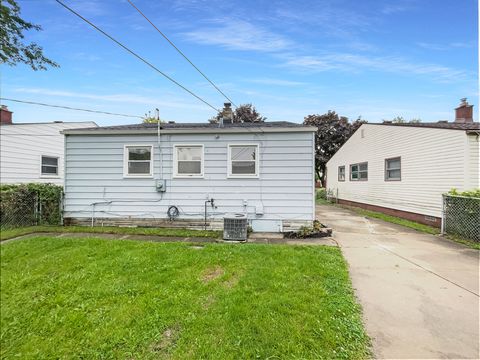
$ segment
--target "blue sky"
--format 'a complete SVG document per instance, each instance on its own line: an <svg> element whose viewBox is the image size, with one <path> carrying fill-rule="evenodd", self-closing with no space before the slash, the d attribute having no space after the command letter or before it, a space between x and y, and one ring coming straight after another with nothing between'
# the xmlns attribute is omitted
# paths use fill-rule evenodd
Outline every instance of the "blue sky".
<svg viewBox="0 0 480 360"><path fill-rule="evenodd" d="M418 0L376 1L370 0L258 1L192 0L165 1L131 0L236 103L253 103L268 120L302 121L306 115L333 110L352 119L360 116L372 123L402 115L405 119L420 118L424 121L453 120L453 111L461 97L467 97L478 111L478 13L476 0ZM23 65L1 67L1 97L12 98L139 115L159 107L161 118L181 122L205 121L215 115L213 111L127 53L52 0L20 0L23 18L43 26L44 31L28 34L27 38L43 46L46 55L60 64L61 68L35 72ZM154 64L160 69L220 109L225 100L124 0L64 0L68 5ZM14 113L14 121L23 122L92 120L101 125L134 123L139 120L9 103L5 102Z"/></svg>

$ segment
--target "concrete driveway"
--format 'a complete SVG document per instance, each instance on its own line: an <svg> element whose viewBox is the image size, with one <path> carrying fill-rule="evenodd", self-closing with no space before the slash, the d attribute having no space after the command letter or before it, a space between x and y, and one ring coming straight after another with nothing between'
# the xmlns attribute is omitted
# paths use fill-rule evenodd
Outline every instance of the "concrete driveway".
<svg viewBox="0 0 480 360"><path fill-rule="evenodd" d="M479 252L438 237L422 233L375 219L366 218L348 210L334 206L317 206L317 218L323 223L333 228L334 239L338 242L349 265L351 277L357 296L363 308L366 330L372 338L375 357L383 359L423 359L460 358L479 359Z"/></svg>

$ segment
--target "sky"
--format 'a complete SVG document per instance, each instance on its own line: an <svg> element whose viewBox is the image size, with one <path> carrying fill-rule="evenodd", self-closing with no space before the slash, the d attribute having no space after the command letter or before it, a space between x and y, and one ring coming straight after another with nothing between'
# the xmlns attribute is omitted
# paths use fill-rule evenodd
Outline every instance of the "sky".
<svg viewBox="0 0 480 360"><path fill-rule="evenodd" d="M332 110L353 120L359 117L372 123L400 116L408 120L416 118L423 121L454 120L454 109L465 96L475 107L475 119L478 119L478 12L476 0L361 0L272 1L182 0L165 1L131 0L163 32L236 104L252 103L268 121L289 121L301 123L306 115L325 113ZM60 67L36 72L23 64L13 67L1 65L1 97L142 116L158 107L162 120L181 122L203 122L215 115L215 111L160 75L52 0L19 0L23 18L42 26L42 32L27 32L26 40L38 42L44 49L44 54L58 63ZM126 0L62 0L69 6L215 107L222 108L225 100ZM130 124L141 119L77 112L2 101L14 114L14 122L95 121L99 125Z"/></svg>

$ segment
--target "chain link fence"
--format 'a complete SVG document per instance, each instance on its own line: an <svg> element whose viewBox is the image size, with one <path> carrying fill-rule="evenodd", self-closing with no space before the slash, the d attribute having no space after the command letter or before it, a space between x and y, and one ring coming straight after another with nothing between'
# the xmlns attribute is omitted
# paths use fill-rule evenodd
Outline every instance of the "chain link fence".
<svg viewBox="0 0 480 360"><path fill-rule="evenodd" d="M63 193L62 188L54 185L46 184L28 184L24 185L8 185L2 186L0 193L0 228L4 229L27 226L42 225L60 225L63 221L62 217L63 213Z"/></svg>
<svg viewBox="0 0 480 360"><path fill-rule="evenodd" d="M443 206L442 229L442 233L459 236L463 238L480 242L480 198L474 197L468 197L453 195L443 195Z"/></svg>

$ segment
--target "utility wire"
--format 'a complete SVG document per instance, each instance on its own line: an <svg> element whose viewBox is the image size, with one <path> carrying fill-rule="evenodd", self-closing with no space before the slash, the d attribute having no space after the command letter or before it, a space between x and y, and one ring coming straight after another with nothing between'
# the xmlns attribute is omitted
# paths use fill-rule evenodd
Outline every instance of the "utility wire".
<svg viewBox="0 0 480 360"><path fill-rule="evenodd" d="M71 8L59 0L55 1L91 26L98 31L111 40L131 54L150 67L175 84L211 108L217 112L220 112L220 110L216 108L205 100L203 99L168 75L160 70L152 64L136 53L127 47L107 33L98 27L88 20Z"/></svg>
<svg viewBox="0 0 480 360"><path fill-rule="evenodd" d="M59 108L71 110L88 112L93 113L97 113L110 115L117 116L128 117L139 118L143 119L145 117L134 115L132 115L117 113L108 112L104 111L94 110L78 108L71 107L59 105L55 105L37 102L23 100L6 98L0 97L0 100L8 101L27 104L44 106L49 107Z"/></svg>
<svg viewBox="0 0 480 360"><path fill-rule="evenodd" d="M153 23L137 6L135 6L131 0L127 0L133 8L134 7L160 34L177 50L177 51L187 61L208 81L211 85L231 103L236 107L238 106L230 99L230 98L201 71L183 52Z"/></svg>

